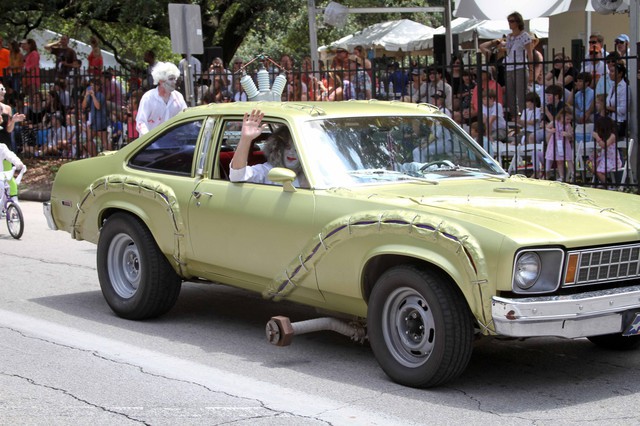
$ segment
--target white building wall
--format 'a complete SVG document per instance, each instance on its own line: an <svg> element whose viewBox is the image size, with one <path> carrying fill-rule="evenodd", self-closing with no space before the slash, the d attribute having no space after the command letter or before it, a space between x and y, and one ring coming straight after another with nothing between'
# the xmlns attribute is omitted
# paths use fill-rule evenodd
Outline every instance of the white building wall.
<svg viewBox="0 0 640 426"><path fill-rule="evenodd" d="M572 39L582 39L585 46L588 40L586 32L587 19L585 12L567 12L562 14L551 16L549 22L548 59L551 59L551 54L554 48L556 52L560 51L564 48L567 55L571 55L571 43ZM617 36L622 33L629 35L633 43L634 40L630 33L630 22L628 14L624 14L604 15L596 13L591 13L591 33L601 33L604 37L606 50L611 52L614 48L614 41Z"/></svg>

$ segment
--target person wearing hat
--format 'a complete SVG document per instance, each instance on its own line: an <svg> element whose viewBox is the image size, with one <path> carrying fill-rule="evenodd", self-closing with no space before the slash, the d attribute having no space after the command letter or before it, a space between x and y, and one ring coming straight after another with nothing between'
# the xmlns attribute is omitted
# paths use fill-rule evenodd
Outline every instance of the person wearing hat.
<svg viewBox="0 0 640 426"><path fill-rule="evenodd" d="M447 115L447 116L452 117L452 111L447 108L445 104L446 102L446 96L444 91L442 90L438 90L431 96L432 102L433 104L437 106L439 110Z"/></svg>
<svg viewBox="0 0 640 426"><path fill-rule="evenodd" d="M430 95L437 92L439 89L445 96L445 104L448 109L452 111L452 102L453 98L452 93L452 87L446 81L443 77L443 72L441 68L433 66L428 69L428 79L427 90Z"/></svg>
<svg viewBox="0 0 640 426"><path fill-rule="evenodd" d="M69 153L67 129L63 124L62 112L56 111L50 116L51 123L51 127L47 134L47 142L43 149L43 155L48 156L56 156L65 153Z"/></svg>
<svg viewBox="0 0 640 426"><path fill-rule="evenodd" d="M335 56L332 62L332 68L336 70L343 70L348 69L349 56L349 52L343 46L337 46Z"/></svg>
<svg viewBox="0 0 640 426"><path fill-rule="evenodd" d="M414 68L411 73L412 82L410 83L408 91L409 91L408 95L404 96L403 99L404 102L420 103L424 103L428 102L428 93L427 84L423 77L423 73L419 68Z"/></svg>
<svg viewBox="0 0 640 426"><path fill-rule="evenodd" d="M624 58L630 55L630 51L629 44L630 40L628 35L624 34L621 34L616 37L615 42L615 50L620 56L620 57Z"/></svg>
<svg viewBox="0 0 640 426"><path fill-rule="evenodd" d="M393 62L393 64L389 66L388 88L389 98L392 99L401 99L408 94L409 76L400 68L400 64L397 62Z"/></svg>

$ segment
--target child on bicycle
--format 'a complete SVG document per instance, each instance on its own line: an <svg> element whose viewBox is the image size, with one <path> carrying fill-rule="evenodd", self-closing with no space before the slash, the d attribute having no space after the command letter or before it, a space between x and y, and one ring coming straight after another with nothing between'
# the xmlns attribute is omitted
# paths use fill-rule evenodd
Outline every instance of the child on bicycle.
<svg viewBox="0 0 640 426"><path fill-rule="evenodd" d="M24 224L23 215L20 208L18 200L18 185L21 178L26 170L26 166L22 162L5 144L0 143L0 160L2 160L3 170L0 181L0 216L6 220L10 235L17 240L22 236L24 229ZM16 169L21 171L16 178L15 174Z"/></svg>
<svg viewBox="0 0 640 426"><path fill-rule="evenodd" d="M15 167L16 171L22 170L25 166L24 165L18 156L9 149L6 144L0 142L0 161L2 162L4 171L11 170L11 168ZM18 191L17 190L17 184L13 178L8 182L10 189L10 195L12 199L17 200ZM2 115L0 115L0 127L5 125ZM0 200L3 196L3 194L0 194ZM3 193L4 189L5 188L1 188Z"/></svg>
<svg viewBox="0 0 640 426"><path fill-rule="evenodd" d="M0 158L2 161L4 171L11 170L14 166L16 171L20 171L25 167L21 160L4 144L0 144ZM9 193L11 198L15 201L17 201L18 189L18 185L14 178L13 178L7 182L10 188ZM3 197L0 193L0 199Z"/></svg>
<svg viewBox="0 0 640 426"><path fill-rule="evenodd" d="M12 108L8 105L3 103L6 91L3 84L0 82L0 162L3 162L3 171L10 170L14 166L17 172L25 167L21 160L6 145L10 140L10 133L13 131L15 123L24 121L25 115L17 113L12 115ZM10 196L15 200L17 196L17 184L13 178L8 183L10 187ZM1 200L5 189L0 186L0 200Z"/></svg>

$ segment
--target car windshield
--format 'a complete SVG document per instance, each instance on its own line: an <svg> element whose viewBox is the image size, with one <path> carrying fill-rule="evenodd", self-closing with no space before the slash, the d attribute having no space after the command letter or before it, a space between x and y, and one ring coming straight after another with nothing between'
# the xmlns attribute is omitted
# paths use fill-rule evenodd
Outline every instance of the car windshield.
<svg viewBox="0 0 640 426"><path fill-rule="evenodd" d="M441 116L379 116L373 117L335 118L310 121L305 124L302 130L304 151L315 179L316 188L345 187L364 184L413 180L434 183L444 179L506 176L505 171L465 133L448 118Z"/></svg>

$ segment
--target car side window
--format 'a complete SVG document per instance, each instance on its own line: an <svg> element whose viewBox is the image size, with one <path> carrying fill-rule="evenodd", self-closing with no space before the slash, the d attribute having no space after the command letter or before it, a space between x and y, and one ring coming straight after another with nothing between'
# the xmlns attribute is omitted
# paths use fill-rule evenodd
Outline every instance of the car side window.
<svg viewBox="0 0 640 426"><path fill-rule="evenodd" d="M229 173L230 163L233 157L236 148L239 141L242 127L242 119L237 120L229 120L224 122L222 138L218 155L218 176L222 179L229 180ZM262 149L264 141L271 135L272 131L279 125L274 123L266 123L267 125L262 135L253 141L252 149L249 154L248 159L248 165L252 165L265 163L267 160Z"/></svg>
<svg viewBox="0 0 640 426"><path fill-rule="evenodd" d="M195 154L195 148L202 125L202 120L184 123L173 127L167 131L161 134L149 143L130 160L129 165L134 168L163 173L190 176L192 171Z"/></svg>

